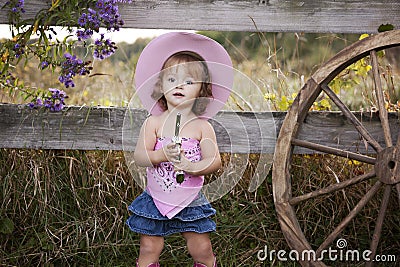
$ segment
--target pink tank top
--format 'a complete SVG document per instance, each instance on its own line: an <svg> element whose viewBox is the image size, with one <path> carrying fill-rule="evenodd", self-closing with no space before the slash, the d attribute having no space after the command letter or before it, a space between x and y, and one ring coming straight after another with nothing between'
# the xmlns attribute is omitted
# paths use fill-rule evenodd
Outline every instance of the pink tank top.
<svg viewBox="0 0 400 267"><path fill-rule="evenodd" d="M198 197L200 191L203 185L204 180L204 176L195 176L185 173L184 176L184 181L180 184L176 182L176 180L174 168L171 162L163 162L158 165L147 168L147 191L152 197L156 206L161 214L169 218L173 217L190 204L194 200ZM190 138L182 138L182 148L184 151L186 158L193 162L201 161L200 141ZM157 141L154 150L158 150L171 142L171 138L157 138Z"/></svg>

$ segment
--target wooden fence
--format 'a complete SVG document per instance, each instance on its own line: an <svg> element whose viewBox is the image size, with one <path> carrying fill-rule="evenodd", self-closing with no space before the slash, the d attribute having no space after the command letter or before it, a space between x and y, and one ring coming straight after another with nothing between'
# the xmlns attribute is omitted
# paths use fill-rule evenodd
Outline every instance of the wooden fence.
<svg viewBox="0 0 400 267"><path fill-rule="evenodd" d="M247 0L189 0L179 1L145 0L136 0L129 4L121 4L120 12L125 22L125 27L146 29L151 28L198 30L235 31L293 32L322 32L351 33L376 33L378 28L382 24L392 24L396 29L400 28L400 2L396 0L343 0L339 1L333 0ZM34 18L38 11L49 8L51 0L30 0L25 2L26 13L23 18ZM0 23L7 24L8 20L6 12L0 12Z"/></svg>
<svg viewBox="0 0 400 267"><path fill-rule="evenodd" d="M61 112L50 112L42 110L32 110L24 105L0 104L0 147L5 148L60 149L95 150L133 150L135 145L138 131L147 114L146 110L109 107L69 107ZM216 131L218 144L221 152L243 153L262 153L273 154L275 146L275 139L280 129L281 124L286 114L285 112L242 112L222 111L211 121ZM365 151L364 143L357 131L340 112L312 112L307 117L299 135L299 139L351 151ZM378 115L374 113L355 113L378 142L383 142L383 135ZM390 113L389 120L393 126L398 125L398 117L397 113ZM392 126L392 136L396 137L400 129ZM298 148L295 153L310 153L307 149ZM128 138L124 144L122 138Z"/></svg>

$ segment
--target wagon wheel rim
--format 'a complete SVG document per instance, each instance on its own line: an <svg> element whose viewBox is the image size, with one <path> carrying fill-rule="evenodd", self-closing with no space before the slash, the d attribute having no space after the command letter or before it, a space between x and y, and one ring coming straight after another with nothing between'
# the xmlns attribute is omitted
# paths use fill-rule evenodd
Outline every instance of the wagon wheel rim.
<svg viewBox="0 0 400 267"><path fill-rule="evenodd" d="M272 178L275 205L282 231L290 247L299 252L313 249L303 233L296 215L294 207L304 201L334 192L361 182L373 179L378 179L365 195L349 213L324 240L320 246L316 249L317 255L332 243L370 200L375 196L379 189L383 187L384 191L378 216L375 225L375 229L370 244L371 256L375 256L381 234L383 222L385 217L392 188L397 190L400 204L400 190L399 175L400 133L397 140L392 140L388 118L388 113L384 105L384 98L377 61L376 51L400 45L400 31L391 31L372 36L357 42L341 51L317 70L300 91L289 110L281 128L276 145ZM345 181L298 196L292 196L292 190L290 169L294 147L304 147L316 151L363 162L375 166L372 171ZM322 92L326 94L357 130L364 139L376 152L376 157L351 152L330 147L323 146L307 141L297 139L300 127L314 101ZM378 143L374 138L333 91L329 87L328 83L351 64L368 55L370 56L380 119L384 135L384 146ZM299 262L304 266L326 266L322 261L308 262Z"/></svg>

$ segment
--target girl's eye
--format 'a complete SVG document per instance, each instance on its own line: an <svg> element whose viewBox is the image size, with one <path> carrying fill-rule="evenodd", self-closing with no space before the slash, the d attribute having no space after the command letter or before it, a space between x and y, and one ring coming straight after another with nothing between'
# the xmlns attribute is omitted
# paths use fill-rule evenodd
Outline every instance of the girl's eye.
<svg viewBox="0 0 400 267"><path fill-rule="evenodd" d="M187 81L186 82L187 85L192 85L193 83L193 81L189 80Z"/></svg>
<svg viewBox="0 0 400 267"><path fill-rule="evenodd" d="M174 77L170 77L166 80L169 82L175 82L176 80Z"/></svg>

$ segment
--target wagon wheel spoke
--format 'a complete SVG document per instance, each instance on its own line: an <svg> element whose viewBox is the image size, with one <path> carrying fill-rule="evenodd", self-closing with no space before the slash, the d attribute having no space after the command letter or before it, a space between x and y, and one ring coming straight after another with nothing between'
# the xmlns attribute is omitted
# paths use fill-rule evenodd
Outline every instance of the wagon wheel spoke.
<svg viewBox="0 0 400 267"><path fill-rule="evenodd" d="M400 183L399 183L395 186L396 188L398 201L399 207L400 205ZM400 135L399 133L396 145L397 148L400 148Z"/></svg>
<svg viewBox="0 0 400 267"><path fill-rule="evenodd" d="M371 259L375 258L376 253L378 244L380 240L383 223L388 205L392 187L391 185L386 185L378 216L376 223L372 240L370 247L371 252ZM367 266L371 266L373 265L371 261L370 261L365 265Z"/></svg>
<svg viewBox="0 0 400 267"><path fill-rule="evenodd" d="M382 149L381 145L376 141L368 131L356 117L348 108L339 98L329 87L328 85L324 84L320 86L323 90L329 97L337 106L355 127L360 134L368 141L377 152L381 151Z"/></svg>
<svg viewBox="0 0 400 267"><path fill-rule="evenodd" d="M396 187L398 199L399 207L400 205L400 183L395 185L397 186Z"/></svg>
<svg viewBox="0 0 400 267"><path fill-rule="evenodd" d="M294 197L289 200L289 204L294 205L296 205L301 202L307 200L324 195L330 193L332 193L345 188L352 185L362 182L375 177L376 175L374 171L369 172L369 173L355 177L339 183L333 184L324 188L310 192L306 194Z"/></svg>
<svg viewBox="0 0 400 267"><path fill-rule="evenodd" d="M383 130L385 142L387 147L391 147L393 145L392 142L391 134L390 129L388 118L388 112L386 108L385 107L385 103L383 91L379 72L379 68L378 64L377 55L375 50L372 50L370 53L373 75L375 86L375 90L378 103L379 113L380 118Z"/></svg>
<svg viewBox="0 0 400 267"><path fill-rule="evenodd" d="M400 183L399 183L395 185L397 193L397 194L399 206L400 206ZM397 148L400 148L400 135L399 133L396 145Z"/></svg>
<svg viewBox="0 0 400 267"><path fill-rule="evenodd" d="M350 212L339 224L325 240L316 251L318 256L319 254L329 246L338 236L343 230L355 217L371 199L377 192L382 185L382 182L378 181L374 184L374 185L363 197Z"/></svg>
<svg viewBox="0 0 400 267"><path fill-rule="evenodd" d="M399 133L398 138L396 144L397 147L400 147L400 135Z"/></svg>
<svg viewBox="0 0 400 267"><path fill-rule="evenodd" d="M321 152L326 153L350 159L359 161L365 163L371 164L375 164L376 160L375 158L360 154L340 149L330 147L314 143L307 141L297 139L293 139L291 144L295 145Z"/></svg>

